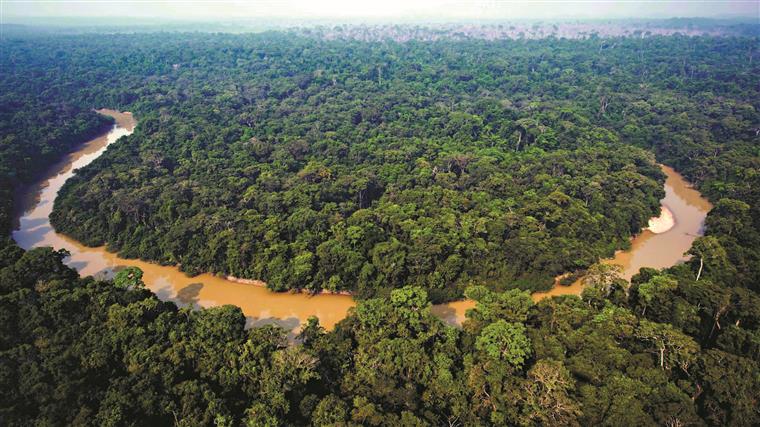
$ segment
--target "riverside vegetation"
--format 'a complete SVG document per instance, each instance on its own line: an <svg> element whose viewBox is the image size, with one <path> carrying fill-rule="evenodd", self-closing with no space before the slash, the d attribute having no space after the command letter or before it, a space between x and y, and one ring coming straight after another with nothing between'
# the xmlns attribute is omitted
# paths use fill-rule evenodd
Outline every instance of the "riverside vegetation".
<svg viewBox="0 0 760 427"><path fill-rule="evenodd" d="M91 108L107 106L135 112L140 122L134 134L116 144L64 185L51 217L57 229L91 245L106 243L121 254L176 265L191 274L206 271L265 280L273 290L350 290L360 300L349 316L328 333L313 318L289 347L284 330L271 326L247 329L240 308L229 306L194 311L161 301L143 287L138 269L123 269L112 282L81 277L61 263L66 253L40 248L25 252L6 239L0 250L0 387L0 418L6 424L179 425L755 425L760 423L760 168L757 37L680 37L369 42L273 32L255 35L153 34L3 38L0 108L0 166L5 227L12 225L12 190L105 123ZM693 243L691 261L660 271L645 268L628 283L595 261L621 247L658 211L663 179L654 159L678 169L714 203L704 235ZM532 303L528 291L546 289L556 274L587 269L588 286L581 297L565 296ZM430 303L465 296L478 302L461 329L447 326L430 313Z"/></svg>

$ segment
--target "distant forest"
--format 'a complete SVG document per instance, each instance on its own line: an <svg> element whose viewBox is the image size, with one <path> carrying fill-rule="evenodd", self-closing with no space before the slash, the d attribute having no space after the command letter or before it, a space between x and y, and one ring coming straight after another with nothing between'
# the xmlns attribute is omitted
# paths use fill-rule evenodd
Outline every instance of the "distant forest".
<svg viewBox="0 0 760 427"><path fill-rule="evenodd" d="M351 291L361 302L331 333L313 318L290 347L283 330L271 326L247 329L240 308L228 306L193 312L156 299L131 269L111 283L81 277L61 263L66 254L43 248L24 252L7 239L0 246L0 377L0 419L7 425L337 425L760 425L760 69L757 37L660 36L569 39L364 41L298 32L239 34L176 33L6 37L0 43L0 224L12 228L13 191L78 143L110 124L91 110L104 107L134 112L139 123L134 134L119 141L63 186L50 219L57 230L90 245L104 244L124 256L177 265L189 274L210 272L264 280L272 290ZM644 269L628 283L594 263L627 243L658 212L664 178L656 162L675 167L714 203L704 236L694 242L691 261L662 271ZM581 297L569 296L532 303L528 292L548 289L557 274L587 270L589 285ZM465 297L478 301L461 330L446 326L429 312L430 303Z"/></svg>

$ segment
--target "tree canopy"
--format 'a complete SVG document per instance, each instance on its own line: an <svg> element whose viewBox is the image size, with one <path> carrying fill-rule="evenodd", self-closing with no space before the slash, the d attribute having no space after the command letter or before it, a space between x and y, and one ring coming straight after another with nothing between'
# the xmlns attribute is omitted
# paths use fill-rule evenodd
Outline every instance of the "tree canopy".
<svg viewBox="0 0 760 427"><path fill-rule="evenodd" d="M0 415L3 425L249 425L254 426L675 425L760 425L760 172L757 37L670 36L523 40L442 39L383 40L329 39L303 31L237 35L188 33L10 36L0 39L0 223L11 225L13 192L78 142L110 124L90 109L105 106L133 111L140 122L134 134L115 144L63 187L51 217L56 228L90 245L105 243L123 255L179 265L189 273L210 272L265 279L273 290L352 290L360 301L331 332L311 318L295 337L275 325L248 328L240 308L180 309L144 288L139 268L121 269L112 282L81 276L63 263L67 253L43 247L24 252L6 237L0 243ZM654 159L682 171L715 205L688 261L664 270L643 269L628 282L597 261L626 243L659 209L663 178ZM533 303L528 291L546 288L556 274L588 269L591 285L581 297L561 296ZM476 301L461 328L450 327L431 313L431 303L464 295Z"/></svg>

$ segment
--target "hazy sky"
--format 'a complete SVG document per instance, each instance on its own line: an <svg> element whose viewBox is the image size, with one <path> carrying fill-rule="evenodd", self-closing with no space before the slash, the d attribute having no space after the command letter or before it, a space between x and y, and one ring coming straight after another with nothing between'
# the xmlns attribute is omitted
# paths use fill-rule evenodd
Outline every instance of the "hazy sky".
<svg viewBox="0 0 760 427"><path fill-rule="evenodd" d="M394 18L423 19L511 19L520 18L556 19L567 18L684 17L739 16L760 18L760 0L735 1L665 0L631 1L592 0L582 1L545 0L529 1L499 0L303 0L217 0L0 0L3 19L18 17L97 17L101 16L118 17L205 19L260 17L277 17L301 19L316 18L374 18L390 20Z"/></svg>

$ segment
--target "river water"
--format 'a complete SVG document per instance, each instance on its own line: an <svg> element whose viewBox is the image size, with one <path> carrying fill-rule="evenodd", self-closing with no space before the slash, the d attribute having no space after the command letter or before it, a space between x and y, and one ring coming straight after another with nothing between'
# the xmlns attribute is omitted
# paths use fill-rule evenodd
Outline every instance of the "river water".
<svg viewBox="0 0 760 427"><path fill-rule="evenodd" d="M355 304L351 296L322 294L313 296L305 293L274 293L261 286L237 283L209 274L189 277L174 267L157 265L137 260L127 260L105 250L105 247L86 247L65 236L55 233L50 224L49 217L57 193L66 180L74 174L74 170L88 164L103 153L108 145L122 137L131 134L135 124L132 114L100 109L100 113L114 117L117 122L107 134L87 142L49 169L41 181L31 186L23 192L22 204L24 213L20 216L18 229L13 232L13 238L24 249L42 246L51 246L56 249L65 248L71 252L71 256L65 260L68 265L77 269L82 276L92 275L98 277L110 278L119 267L134 266L143 270L145 283L160 299L173 301L182 306L189 305L207 307L229 304L240 306L247 317L249 325L275 323L293 331L310 316L317 316L323 326L329 329L346 316L348 311Z"/></svg>
<svg viewBox="0 0 760 427"><path fill-rule="evenodd" d="M329 329L346 316L349 309L356 304L349 295L290 293L275 293L268 290L258 281L259 286L234 282L209 274L188 277L175 267L158 265L136 260L123 259L101 247L91 248L54 232L48 218L58 191L75 170L88 164L102 154L110 144L132 133L135 123L131 114L108 110L98 110L102 114L113 117L117 122L108 133L86 142L49 169L38 182L22 192L18 229L13 232L13 239L24 249L42 246L67 249L72 255L64 261L83 275L109 278L123 266L135 266L143 270L145 283L160 299L173 301L181 306L208 307L229 304L239 306L247 317L249 326L274 323L294 331L311 316L317 316L323 326ZM705 217L712 206L678 174L672 168L661 166L667 177L665 185L666 196L662 201L664 215L650 221L650 227L632 239L632 248L628 251L618 251L613 259L603 261L623 265L623 275L627 280L643 266L658 268L667 267L686 259L682 256L697 236L701 235ZM475 304L471 301L459 301L432 307L435 313L449 323L456 324L464 320L465 311ZM533 294L535 301L554 295L581 294L582 282L578 281L570 286L557 285L548 292Z"/></svg>
<svg viewBox="0 0 760 427"><path fill-rule="evenodd" d="M679 174L671 167L659 165L666 176L664 187L666 195L661 201L662 212L660 216L649 221L649 226L631 240L631 249L624 251L617 251L613 258L604 260L601 262L620 265L623 269L622 277L628 280L643 267L666 268L688 259L683 254L689 249L696 238L702 235L706 216L713 206ZM473 301L457 301L433 309L449 323L462 323L466 310L474 306ZM536 292L531 295L536 302L548 297L562 295L579 295L584 287L581 279L568 286L556 284L552 289L546 292Z"/></svg>

